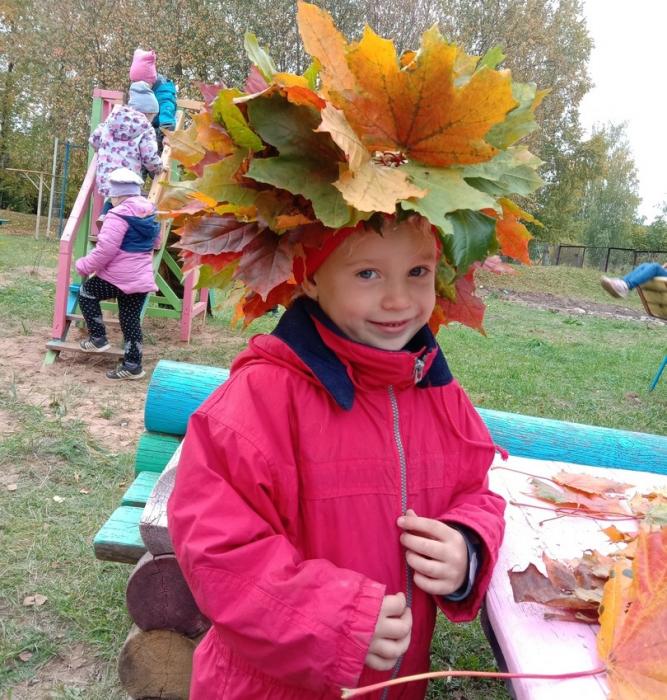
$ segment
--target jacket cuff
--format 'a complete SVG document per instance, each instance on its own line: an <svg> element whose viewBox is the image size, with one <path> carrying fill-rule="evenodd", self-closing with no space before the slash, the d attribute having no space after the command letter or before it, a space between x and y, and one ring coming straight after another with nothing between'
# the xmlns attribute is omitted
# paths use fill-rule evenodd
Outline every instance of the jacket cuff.
<svg viewBox="0 0 667 700"><path fill-rule="evenodd" d="M466 545L468 560L468 571L466 579L461 586L457 590L450 594L443 596L444 601L451 602L460 602L467 598L473 589L477 573L481 565L482 552L480 547L477 543L477 538L470 529L457 523L446 523L451 527L460 532L464 539Z"/></svg>
<svg viewBox="0 0 667 700"><path fill-rule="evenodd" d="M377 582L366 580L362 584L353 606L348 617L346 626L348 633L344 635L338 645L337 654L339 660L334 673L334 677L330 679L331 685L337 688L344 687L353 688L357 686L364 668L364 664L377 622L385 592L385 586Z"/></svg>

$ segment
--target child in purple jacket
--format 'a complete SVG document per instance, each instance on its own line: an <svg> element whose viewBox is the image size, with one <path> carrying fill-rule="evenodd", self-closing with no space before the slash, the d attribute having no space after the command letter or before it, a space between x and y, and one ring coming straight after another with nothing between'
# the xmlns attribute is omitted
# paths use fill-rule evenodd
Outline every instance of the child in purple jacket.
<svg viewBox="0 0 667 700"><path fill-rule="evenodd" d="M106 120L97 126L88 142L98 154L96 177L97 190L105 197L110 197L109 175L118 168L126 168L140 175L143 168L154 175L160 172L163 166L158 150L156 138L151 122L159 110L158 102L150 86L146 82L138 81L131 84L127 105L117 105ZM110 208L107 203L104 213Z"/></svg>
<svg viewBox="0 0 667 700"><path fill-rule="evenodd" d="M80 342L81 349L86 352L99 353L110 349L99 301L114 298L118 304L120 325L124 338L124 361L105 375L110 379L141 379L145 374L142 365L142 345L141 312L148 293L156 290L152 262L152 250L159 244L160 230L153 204L141 194L142 179L138 175L125 167L113 171L107 179L112 206L105 218L94 250L75 262L76 271L83 276L94 275L86 280L80 289L79 304L91 337Z"/></svg>

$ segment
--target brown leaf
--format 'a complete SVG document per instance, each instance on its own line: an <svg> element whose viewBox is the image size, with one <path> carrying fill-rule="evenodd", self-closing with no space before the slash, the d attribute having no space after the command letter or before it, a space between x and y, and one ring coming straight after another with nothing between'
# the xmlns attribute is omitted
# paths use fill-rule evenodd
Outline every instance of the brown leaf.
<svg viewBox="0 0 667 700"><path fill-rule="evenodd" d="M623 494L632 484L619 482L608 478L595 476L588 474L577 474L564 471L561 471L553 477L554 481L569 489L593 495L601 495L611 493Z"/></svg>
<svg viewBox="0 0 667 700"><path fill-rule="evenodd" d="M41 594L37 593L37 594L25 596L23 601L23 605L27 607L31 607L33 606L38 607L43 605L47 602L48 598Z"/></svg>

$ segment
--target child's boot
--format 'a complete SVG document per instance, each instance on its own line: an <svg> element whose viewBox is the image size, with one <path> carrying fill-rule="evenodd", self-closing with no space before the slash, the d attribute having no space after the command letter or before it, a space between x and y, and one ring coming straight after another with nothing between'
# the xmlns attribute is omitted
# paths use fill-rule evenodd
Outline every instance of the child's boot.
<svg viewBox="0 0 667 700"><path fill-rule="evenodd" d="M117 366L114 370L111 370L106 373L106 378L113 380L135 380L143 378L145 376L145 372L139 364L126 362L124 361Z"/></svg>
<svg viewBox="0 0 667 700"><path fill-rule="evenodd" d="M111 346L105 337L97 338L90 337L80 341L79 345L82 351L92 353L100 353L109 350Z"/></svg>

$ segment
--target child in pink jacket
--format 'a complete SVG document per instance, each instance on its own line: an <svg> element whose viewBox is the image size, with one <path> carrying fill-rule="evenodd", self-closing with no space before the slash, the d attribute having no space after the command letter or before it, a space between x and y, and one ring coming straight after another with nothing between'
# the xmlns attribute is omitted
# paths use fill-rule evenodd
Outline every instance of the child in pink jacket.
<svg viewBox="0 0 667 700"><path fill-rule="evenodd" d="M107 214L99 234L96 247L86 256L77 260L74 267L81 276L89 276L80 289L79 302L90 336L79 344L84 352L99 353L110 349L99 301L113 298L117 299L120 324L125 344L124 361L115 369L106 373L107 379L141 379L146 374L142 368L142 346L141 313L148 293L157 289L154 279L152 260L153 249L159 244L160 230L153 204L141 194L142 179L128 168L119 168L110 173L108 184L112 207Z"/></svg>
<svg viewBox="0 0 667 700"><path fill-rule="evenodd" d="M487 473L497 450L483 422L453 376L427 323L435 305L435 273L440 252L430 223L416 215L400 221L384 215L381 233L366 224L329 234L324 246L307 251L302 287L305 295L292 302L272 334L255 336L233 364L230 379L190 418L168 511L169 528L178 561L200 608L213 624L195 652L190 700L321 700L339 698L341 687L355 687L426 671L437 608L454 621L468 621L477 614L491 576L503 534L504 499L489 490ZM419 681L373 694L369 698L423 700L427 684Z"/></svg>

